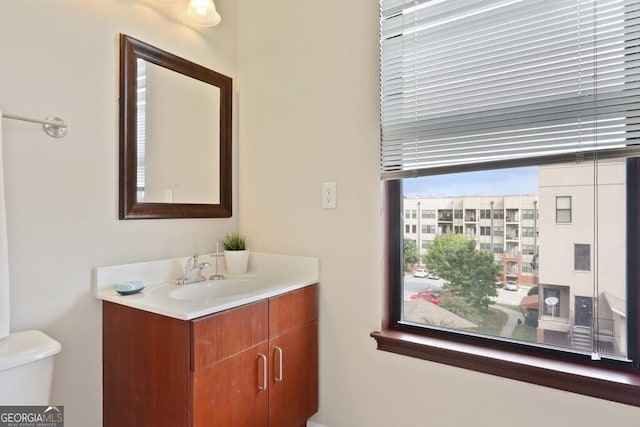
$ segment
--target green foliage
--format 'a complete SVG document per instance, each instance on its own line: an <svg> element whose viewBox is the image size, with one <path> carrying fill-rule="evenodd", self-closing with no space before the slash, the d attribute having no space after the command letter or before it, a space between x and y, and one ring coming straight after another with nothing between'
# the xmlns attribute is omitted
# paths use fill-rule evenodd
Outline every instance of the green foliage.
<svg viewBox="0 0 640 427"><path fill-rule="evenodd" d="M497 289L499 285L495 283L500 272L494 261L493 254L476 250L474 241L468 240L462 235L449 233L442 235L438 235L429 249L426 256L428 269L435 272L443 279L448 282L446 288L451 294L463 297L468 302L477 309L487 309L491 302L490 297L497 296Z"/></svg>
<svg viewBox="0 0 640 427"><path fill-rule="evenodd" d="M245 237L238 233L228 233L225 238L222 242L224 249L228 251L237 251L246 250L246 244Z"/></svg>
<svg viewBox="0 0 640 427"><path fill-rule="evenodd" d="M483 319L479 309L475 307L464 298L460 296L452 295L446 295L439 306L478 325L482 323Z"/></svg>
<svg viewBox="0 0 640 427"><path fill-rule="evenodd" d="M419 259L419 254L416 245L415 241L410 239L405 239L403 243L403 247L404 261L405 266L409 264L416 264Z"/></svg>

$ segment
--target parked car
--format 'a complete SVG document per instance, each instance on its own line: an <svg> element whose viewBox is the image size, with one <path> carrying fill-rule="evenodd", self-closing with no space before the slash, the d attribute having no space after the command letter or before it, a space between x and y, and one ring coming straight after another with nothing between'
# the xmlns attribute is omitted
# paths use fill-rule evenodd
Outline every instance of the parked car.
<svg viewBox="0 0 640 427"><path fill-rule="evenodd" d="M439 279L439 276L434 272L430 272L427 277L427 278L432 279Z"/></svg>
<svg viewBox="0 0 640 427"><path fill-rule="evenodd" d="M424 300L437 305L441 304L442 300L442 296L440 293L431 291L423 291L416 294L411 295L409 298L413 300L418 299L424 299Z"/></svg>
<svg viewBox="0 0 640 427"><path fill-rule="evenodd" d="M425 269L419 268L415 270L413 274L414 277L422 278L426 278L427 276L427 272Z"/></svg>
<svg viewBox="0 0 640 427"><path fill-rule="evenodd" d="M515 281L507 281L506 285L504 287L505 290L514 291L518 291L519 287L518 283Z"/></svg>

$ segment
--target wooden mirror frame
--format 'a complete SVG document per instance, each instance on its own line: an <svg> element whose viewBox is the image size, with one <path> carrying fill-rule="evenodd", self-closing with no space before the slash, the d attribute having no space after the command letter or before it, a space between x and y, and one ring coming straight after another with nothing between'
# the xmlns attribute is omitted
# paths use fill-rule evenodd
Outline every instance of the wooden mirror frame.
<svg viewBox="0 0 640 427"><path fill-rule="evenodd" d="M119 144L120 148L119 163L119 219L209 218L230 218L232 213L232 79L224 75L120 33L120 79ZM167 69L215 86L220 90L219 196L219 204L177 203L146 203L137 201L137 152L136 125L137 115L136 100L137 78L137 62L139 58Z"/></svg>

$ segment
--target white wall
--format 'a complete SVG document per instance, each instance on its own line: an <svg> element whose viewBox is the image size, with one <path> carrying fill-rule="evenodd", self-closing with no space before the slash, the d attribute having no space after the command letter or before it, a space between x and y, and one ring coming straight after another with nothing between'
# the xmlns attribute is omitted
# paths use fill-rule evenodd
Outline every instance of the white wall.
<svg viewBox="0 0 640 427"><path fill-rule="evenodd" d="M247 234L254 250L321 256L320 359L320 411L313 421L331 427L501 426L575 426L636 425L640 409L537 386L377 351L369 332L379 329L382 310L380 188L378 180L378 1L368 0L280 1L240 0L238 4L238 76L240 99L239 145L240 149L240 229ZM321 210L321 185L322 181L337 181L337 210Z"/></svg>
<svg viewBox="0 0 640 427"><path fill-rule="evenodd" d="M69 133L64 139L55 140L45 135L39 126L5 119L3 123L5 175L11 282L11 329L15 331L33 328L41 329L61 342L63 350L56 360L52 402L65 406L66 427L92 427L101 425L102 402L101 381L101 310L99 302L92 297L92 267L188 255L198 251L212 251L216 239L237 228L237 219L156 220L118 221L118 34L122 32L234 77L236 70L236 0L219 0L215 2L224 19L219 26L211 29L195 30L166 17L145 3L131 0L23 0L17 1L3 0L0 7L0 111L39 118L56 114L69 122Z"/></svg>

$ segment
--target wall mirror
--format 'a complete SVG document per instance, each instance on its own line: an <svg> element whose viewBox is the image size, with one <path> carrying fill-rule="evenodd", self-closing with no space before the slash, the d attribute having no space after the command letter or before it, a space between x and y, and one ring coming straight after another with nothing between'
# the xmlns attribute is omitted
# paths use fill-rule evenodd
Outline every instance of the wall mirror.
<svg viewBox="0 0 640 427"><path fill-rule="evenodd" d="M232 212L232 174L231 161L232 79L226 76L123 34L120 34L120 198L119 219L196 218L215 218L230 217Z"/></svg>

